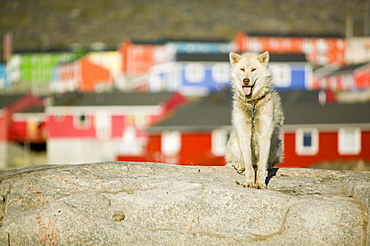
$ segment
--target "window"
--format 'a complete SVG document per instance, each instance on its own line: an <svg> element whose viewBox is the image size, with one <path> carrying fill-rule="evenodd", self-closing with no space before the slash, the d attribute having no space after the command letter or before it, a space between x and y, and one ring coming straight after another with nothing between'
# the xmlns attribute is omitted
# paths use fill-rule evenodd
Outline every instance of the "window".
<svg viewBox="0 0 370 246"><path fill-rule="evenodd" d="M74 118L74 126L77 128L88 128L90 125L90 120L89 116L85 115L87 114L82 113L81 114L75 115Z"/></svg>
<svg viewBox="0 0 370 246"><path fill-rule="evenodd" d="M223 129L217 129L213 131L212 132L212 154L216 156L223 156L225 152L226 146L227 144L228 134L227 130Z"/></svg>
<svg viewBox="0 0 370 246"><path fill-rule="evenodd" d="M318 130L316 129L298 129L296 132L296 153L299 155L313 155L317 154L319 145L318 140Z"/></svg>
<svg viewBox="0 0 370 246"><path fill-rule="evenodd" d="M185 79L189 82L199 83L205 80L205 69L204 65L196 63L192 63L185 66Z"/></svg>
<svg viewBox="0 0 370 246"><path fill-rule="evenodd" d="M340 128L338 134L338 148L339 154L346 155L355 154L359 154L361 151L361 130L358 128Z"/></svg>
<svg viewBox="0 0 370 246"><path fill-rule="evenodd" d="M181 135L179 131L165 131L162 133L161 142L161 149L163 154L167 156L172 156L176 155L180 152L181 146Z"/></svg>
<svg viewBox="0 0 370 246"><path fill-rule="evenodd" d="M230 80L230 66L227 64L214 64L212 68L212 79L217 83L228 83Z"/></svg>
<svg viewBox="0 0 370 246"><path fill-rule="evenodd" d="M62 112L59 112L55 113L54 117L55 121L60 122L64 120L65 116Z"/></svg>
<svg viewBox="0 0 370 246"><path fill-rule="evenodd" d="M127 123L125 124L132 125L139 127L143 127L148 125L149 123L149 118L144 114L137 113L135 114L129 115L127 118Z"/></svg>
<svg viewBox="0 0 370 246"><path fill-rule="evenodd" d="M289 87L291 84L291 69L289 65L285 64L274 64L269 66L272 73L272 77L274 86L279 87Z"/></svg>
<svg viewBox="0 0 370 246"><path fill-rule="evenodd" d="M123 155L140 156L143 154L144 148L144 140L137 135L137 129L133 126L128 126L123 129L122 135L122 139L119 146L120 147L119 152L119 153Z"/></svg>
<svg viewBox="0 0 370 246"><path fill-rule="evenodd" d="M102 140L106 140L110 138L111 136L111 116L109 113L105 112L98 112L95 116L95 125L96 135L98 139Z"/></svg>

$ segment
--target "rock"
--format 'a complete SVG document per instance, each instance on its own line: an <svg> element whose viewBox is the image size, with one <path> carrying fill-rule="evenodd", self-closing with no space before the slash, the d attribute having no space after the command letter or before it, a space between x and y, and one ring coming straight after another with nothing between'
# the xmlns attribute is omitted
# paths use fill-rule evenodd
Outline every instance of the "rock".
<svg viewBox="0 0 370 246"><path fill-rule="evenodd" d="M370 172L336 171L305 169L280 169L270 181L267 190L248 189L236 185L234 181L243 182L244 177L228 167L179 166L151 163L109 162L78 165L50 166L0 172L0 222L0 245L208 245L366 245L370 244L368 223L370 180Z"/></svg>

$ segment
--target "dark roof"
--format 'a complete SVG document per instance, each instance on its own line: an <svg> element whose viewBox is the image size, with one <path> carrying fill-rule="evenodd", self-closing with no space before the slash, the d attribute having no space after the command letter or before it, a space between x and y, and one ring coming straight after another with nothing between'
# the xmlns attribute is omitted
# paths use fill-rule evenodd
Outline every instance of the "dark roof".
<svg viewBox="0 0 370 246"><path fill-rule="evenodd" d="M45 111L45 107L41 106L37 107L36 106L33 106L29 107L21 111L21 113L44 113Z"/></svg>
<svg viewBox="0 0 370 246"><path fill-rule="evenodd" d="M330 76L338 74L352 73L357 69L369 63L360 63L358 64L353 64L344 66L327 75L328 76Z"/></svg>
<svg viewBox="0 0 370 246"><path fill-rule="evenodd" d="M368 103L340 104L329 104L321 105L318 103L294 104L289 103L283 104L284 112L286 120L285 119L285 124L300 124L304 125L315 124L368 124L370 123L370 116L369 112L370 104Z"/></svg>
<svg viewBox="0 0 370 246"><path fill-rule="evenodd" d="M225 90L225 91L213 93L197 102L192 103L184 106L179 107L171 116L152 127L147 130L151 131L155 131L174 127L175 128L187 128L199 130L200 129L204 129L215 128L221 126L226 126L230 125L231 117L231 95L230 90Z"/></svg>
<svg viewBox="0 0 370 246"><path fill-rule="evenodd" d="M23 94L11 94L7 95L0 95L0 107L1 109L5 107L7 107L11 105L24 96L26 96Z"/></svg>
<svg viewBox="0 0 370 246"><path fill-rule="evenodd" d="M301 53L283 54L274 53L270 53L270 57L269 62L307 62L307 59L305 54Z"/></svg>
<svg viewBox="0 0 370 246"><path fill-rule="evenodd" d="M186 38L179 38L175 39L167 38L163 38L164 42L172 42L189 43L230 43L230 40L226 39L194 39L188 38L184 37Z"/></svg>
<svg viewBox="0 0 370 246"><path fill-rule="evenodd" d="M179 53L176 55L176 59L177 61L181 61L200 62L208 62L206 61L213 62L228 62L229 60L229 53Z"/></svg>
<svg viewBox="0 0 370 246"><path fill-rule="evenodd" d="M293 104L312 103L317 103L318 101L318 96L320 91L316 90L309 91L301 90L281 90L280 89L279 94L283 103L286 104Z"/></svg>
<svg viewBox="0 0 370 246"><path fill-rule="evenodd" d="M29 96L29 94L6 94L4 95L0 95L0 109L2 109L6 107L8 107L15 103L19 100L26 96ZM19 111L18 114L19 112L26 113L43 113L44 111L44 107L42 106L28 105ZM41 96L40 99L42 99Z"/></svg>
<svg viewBox="0 0 370 246"><path fill-rule="evenodd" d="M362 104L358 103L354 104L331 104L319 105L318 98L319 91L305 91L279 91L282 101L285 119L284 125L301 125L322 124L326 125L335 124L359 124L363 123L370 124L370 116L369 112L370 104L366 103ZM167 129L188 130L194 131L219 128L220 127L231 126L231 119L232 99L230 90L213 93L200 101L189 105L180 107L171 117L166 119L151 127L148 130L153 132Z"/></svg>
<svg viewBox="0 0 370 246"><path fill-rule="evenodd" d="M228 62L229 60L229 53L179 53L175 56L177 61L204 62ZM305 54L301 53L286 54L270 53L270 62L307 62L307 60Z"/></svg>
<svg viewBox="0 0 370 246"><path fill-rule="evenodd" d="M251 37L288 37L307 38L345 38L345 36L340 34L334 34L336 33L330 34L325 34L319 35L303 33L287 33L283 32L277 33L260 33L246 32L244 33Z"/></svg>
<svg viewBox="0 0 370 246"><path fill-rule="evenodd" d="M157 105L166 101L173 93L167 92L156 93L142 92L129 93L127 92L97 93L74 93L72 92L70 93L59 94L54 96L54 101L53 106L140 106Z"/></svg>

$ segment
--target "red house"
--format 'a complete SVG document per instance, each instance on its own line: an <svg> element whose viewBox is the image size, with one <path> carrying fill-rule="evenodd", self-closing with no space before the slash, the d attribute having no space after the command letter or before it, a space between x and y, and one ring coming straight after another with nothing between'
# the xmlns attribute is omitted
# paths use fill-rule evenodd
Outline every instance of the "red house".
<svg viewBox="0 0 370 246"><path fill-rule="evenodd" d="M314 78L313 83L313 89L327 89L335 91L347 91L357 89L361 90L370 88L370 63L361 63L359 64L355 64L344 66L332 72L325 76L318 78L319 77Z"/></svg>
<svg viewBox="0 0 370 246"><path fill-rule="evenodd" d="M18 95L1 95L0 98L0 168L6 168L11 161L8 157L8 143L13 142L24 143L25 140L29 143L45 143L44 126L44 113L43 103L41 99L31 94L22 94Z"/></svg>
<svg viewBox="0 0 370 246"><path fill-rule="evenodd" d="M105 88L111 88L113 85L113 79L109 70L92 62L86 57L84 57L73 62L62 64L56 67L55 71L54 78L50 85L50 90L54 92L78 91L85 92L93 92L98 91Z"/></svg>
<svg viewBox="0 0 370 246"><path fill-rule="evenodd" d="M285 158L283 163L279 166L286 167L309 167L325 163L333 163L356 162L361 161L370 162L370 124L369 103L359 103L345 104L331 103L322 105L317 102L303 102L289 103L289 101L283 101L286 120L283 137ZM294 93L290 96L293 97Z"/></svg>
<svg viewBox="0 0 370 246"><path fill-rule="evenodd" d="M316 64L323 65L331 64L342 65L348 64L346 63L347 40L343 37L304 37L269 35L248 34L243 32L239 32L234 39L234 41L238 52L257 52L268 51L272 53L305 53L309 61Z"/></svg>
<svg viewBox="0 0 370 246"><path fill-rule="evenodd" d="M325 162L344 162L361 160L366 162L370 162L370 123L369 104L338 104L334 103L321 105L318 100L319 91L280 91L285 114L285 122L282 134L285 157L279 167L310 167ZM186 165L225 165L224 152L228 135L231 129L231 94L227 91L214 93L197 103L180 109L171 117L148 128L149 137L147 161L152 161Z"/></svg>
<svg viewBox="0 0 370 246"><path fill-rule="evenodd" d="M66 93L55 97L54 105L46 108L48 139L47 147L48 163L52 164L75 163L114 160L119 156L124 160L141 160L145 149L147 138L141 129L154 123L161 119L171 112L179 105L188 101L180 93L159 93L155 94L149 93L116 93Z"/></svg>
<svg viewBox="0 0 370 246"><path fill-rule="evenodd" d="M213 93L198 102L182 107L175 112L172 116L148 128L149 139L147 153L147 161L161 162L174 164L187 165L224 165L224 152L228 135L231 129L230 123L231 105L231 94L223 92Z"/></svg>
<svg viewBox="0 0 370 246"><path fill-rule="evenodd" d="M122 70L123 74L128 75L140 75L144 74L148 72L149 68L155 65L164 64L172 61L174 54L174 49L167 45L162 45L151 43L143 43L126 40L127 41L123 42L119 49L122 57Z"/></svg>

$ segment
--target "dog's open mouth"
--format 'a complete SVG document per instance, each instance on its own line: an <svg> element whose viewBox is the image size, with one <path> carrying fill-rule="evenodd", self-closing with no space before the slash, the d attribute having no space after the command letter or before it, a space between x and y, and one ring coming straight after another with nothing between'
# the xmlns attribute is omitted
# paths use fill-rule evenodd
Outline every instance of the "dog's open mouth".
<svg viewBox="0 0 370 246"><path fill-rule="evenodd" d="M254 86L242 86L243 92L246 96L248 96L252 93L253 87Z"/></svg>

